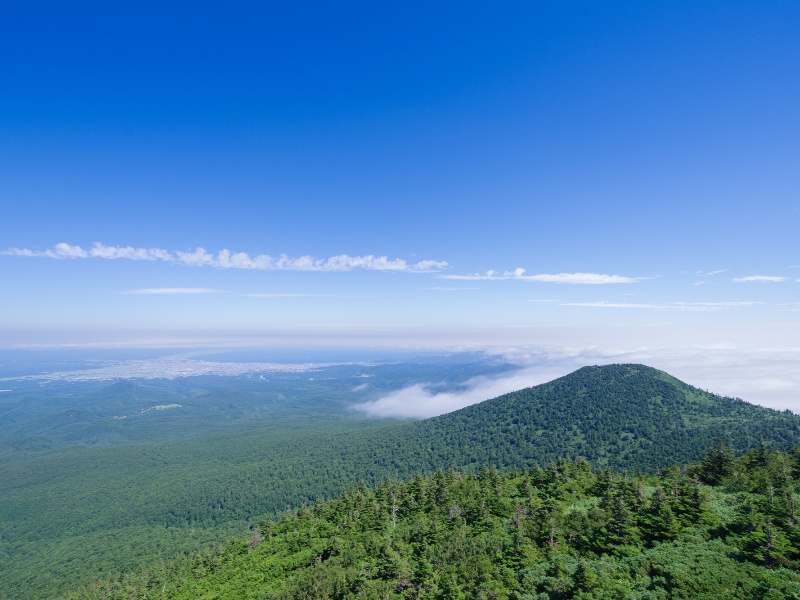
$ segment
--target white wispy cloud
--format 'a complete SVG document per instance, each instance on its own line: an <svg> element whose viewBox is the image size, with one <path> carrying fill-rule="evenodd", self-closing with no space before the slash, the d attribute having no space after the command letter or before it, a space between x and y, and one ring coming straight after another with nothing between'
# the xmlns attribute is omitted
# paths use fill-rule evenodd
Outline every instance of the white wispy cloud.
<svg viewBox="0 0 800 600"><path fill-rule="evenodd" d="M591 302L576 302L562 303L561 306L591 307L598 308L642 309L668 311L714 311L741 308L757 305L763 303L750 301L728 302L682 302L660 303L622 303L602 301L595 301Z"/></svg>
<svg viewBox="0 0 800 600"><path fill-rule="evenodd" d="M264 254L252 256L243 252L234 252L224 249L215 254L207 252L204 248L198 248L193 251L172 251L156 248L136 248L129 246L108 246L96 242L89 248L63 243L56 244L53 248L42 250L33 250L26 248L10 248L1 253L6 255L25 257L41 257L57 259L86 259L90 258L121 259L140 261L160 261L191 266L204 266L227 269L264 270L321 271L348 271L356 269L405 272L433 272L447 267L448 263L444 261L428 260L409 262L402 259L390 259L385 256L354 256L343 254L327 258L304 256L293 258L283 254L277 257Z"/></svg>
<svg viewBox="0 0 800 600"><path fill-rule="evenodd" d="M226 293L222 290L207 288L145 288L141 289L129 290L120 292L120 294L139 295L171 295L194 294L213 294Z"/></svg>
<svg viewBox="0 0 800 600"><path fill-rule="evenodd" d="M724 272L728 270L726 269L717 269L719 270L709 271L704 271L700 270L696 272L697 275L706 276L713 276Z"/></svg>
<svg viewBox="0 0 800 600"><path fill-rule="evenodd" d="M635 283L648 278L642 277L631 277L593 273L569 273L525 275L526 269L518 268L513 271L506 271L501 274L491 269L483 274L459 275L449 274L437 276L442 279L474 281L483 280L514 280L551 283L593 285Z"/></svg>
<svg viewBox="0 0 800 600"><path fill-rule="evenodd" d="M789 277L776 276L756 275L738 278L734 278L733 282L741 283L748 282L775 283L784 282L789 280Z"/></svg>

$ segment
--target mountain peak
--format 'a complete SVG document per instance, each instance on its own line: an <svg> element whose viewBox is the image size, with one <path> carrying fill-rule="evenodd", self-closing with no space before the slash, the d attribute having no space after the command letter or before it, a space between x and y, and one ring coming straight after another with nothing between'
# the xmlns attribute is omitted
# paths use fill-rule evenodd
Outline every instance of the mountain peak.
<svg viewBox="0 0 800 600"><path fill-rule="evenodd" d="M457 411L410 425L409 429L423 438L422 447L439 448L438 455L449 456L458 464L466 453L472 463L486 463L488 457L499 466L527 467L532 462L550 463L564 456L582 456L601 465L652 471L673 463L699 460L718 438L739 451L757 446L762 438L779 447L788 447L800 437L800 417L712 394L691 386L660 370L641 364L613 364L584 367L551 382L509 393Z"/></svg>

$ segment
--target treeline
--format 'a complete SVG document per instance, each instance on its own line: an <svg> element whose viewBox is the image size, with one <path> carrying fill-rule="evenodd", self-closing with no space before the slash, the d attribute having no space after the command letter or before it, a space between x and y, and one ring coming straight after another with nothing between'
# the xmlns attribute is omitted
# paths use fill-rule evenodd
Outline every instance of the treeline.
<svg viewBox="0 0 800 600"><path fill-rule="evenodd" d="M767 452L763 447L737 458L721 442L699 465L667 468L656 475L634 476L593 469L584 459L560 460L551 466L504 474L486 467L475 473L450 470L413 478L406 483L390 480L373 489L363 485L352 488L335 500L301 509L276 521L264 520L249 538L135 575L96 582L71 598L251 598L318 599L372 598L505 599L620 598L800 598L800 530L795 511L800 473L800 452Z"/></svg>

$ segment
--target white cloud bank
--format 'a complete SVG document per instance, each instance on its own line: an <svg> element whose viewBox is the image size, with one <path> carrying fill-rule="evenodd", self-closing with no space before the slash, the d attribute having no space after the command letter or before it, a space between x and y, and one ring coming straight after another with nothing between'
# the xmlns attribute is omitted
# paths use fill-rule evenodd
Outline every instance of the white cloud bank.
<svg viewBox="0 0 800 600"><path fill-rule="evenodd" d="M415 384L389 394L377 400L358 405L357 409L371 416L380 417L424 418L441 415L513 391L548 381L562 374L559 370L545 371L538 369L522 369L509 376L492 379L484 377L478 377L468 380L466 391L450 392L431 392L431 384Z"/></svg>
<svg viewBox="0 0 800 600"><path fill-rule="evenodd" d="M483 274L461 275L439 275L441 279L474 281L483 280L516 280L534 282L590 285L635 283L648 278L640 277L631 277L592 273L566 273L525 275L526 269L518 268L513 271L507 271L500 273L490 270Z"/></svg>
<svg viewBox="0 0 800 600"><path fill-rule="evenodd" d="M414 263L410 263L402 259L390 259L385 256L352 256L343 254L327 258L319 258L308 256L293 258L283 255L276 257L265 254L252 256L243 252L233 252L225 248L216 254L209 253L202 247L190 252L180 251L172 251L156 248L136 248L129 246L107 246L95 241L91 248L85 249L80 246L63 243L56 244L53 248L41 251L24 248L10 248L1 253L7 255L25 257L43 257L57 259L85 259L89 258L122 259L141 261L159 261L192 266L207 266L228 269L263 270L324 271L349 271L355 269L407 272L430 272L440 270L448 266L446 261L424 260Z"/></svg>
<svg viewBox="0 0 800 600"><path fill-rule="evenodd" d="M496 378L478 377L467 381L465 390L456 392L432 392L433 384L415 384L391 393L371 402L358 405L357 409L369 415L377 417L427 418L450 412L513 391L540 384L565 375L583 366L618 363L640 363L665 371L690 385L722 395L742 398L747 401L780 410L788 409L800 414L800 347L758 347L720 344L700 346L638 348L630 349L615 347L519 347L497 352L507 361L522 366L519 370Z"/></svg>

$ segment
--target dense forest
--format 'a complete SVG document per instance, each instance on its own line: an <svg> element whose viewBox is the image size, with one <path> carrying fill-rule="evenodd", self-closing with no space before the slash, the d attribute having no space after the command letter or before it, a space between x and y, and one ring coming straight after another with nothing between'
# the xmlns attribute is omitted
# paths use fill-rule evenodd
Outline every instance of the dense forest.
<svg viewBox="0 0 800 600"><path fill-rule="evenodd" d="M310 506L276 520L263 520L247 539L233 540L228 545L132 575L95 582L71 598L121 599L155 597L192 600L202 598L304 599L387 598L491 599L636 598L800 598L800 527L796 516L800 452L768 452L762 447L737 458L720 440L699 465L669 468L649 476L633 476L604 469L595 470L583 459L557 461L549 467L502 473L488 467L475 472L449 470L412 478L406 484L389 479L374 489L362 485L352 488L335 500Z"/></svg>
<svg viewBox="0 0 800 600"><path fill-rule="evenodd" d="M595 467L651 475L672 465L696 462L719 439L738 454L764 444L770 449L787 450L800 440L800 417L708 393L681 382L660 371L639 364L584 368L550 383L508 394L443 416L417 422L367 419L332 414L314 420L287 416L269 425L247 424L230 431L144 442L28 453L0 467L0 562L3 570L0 598L49 598L74 588L91 579L134 570L149 563L163 564L251 527L261 519L337 497L346 488L363 484L371 489L387 480L404 481L450 467L467 474L494 467L501 472L527 471L538 465L546 469L563 458L584 459Z"/></svg>

